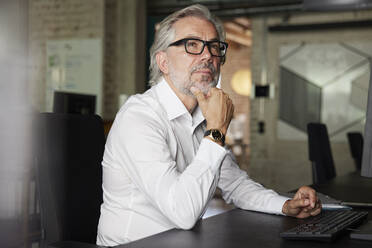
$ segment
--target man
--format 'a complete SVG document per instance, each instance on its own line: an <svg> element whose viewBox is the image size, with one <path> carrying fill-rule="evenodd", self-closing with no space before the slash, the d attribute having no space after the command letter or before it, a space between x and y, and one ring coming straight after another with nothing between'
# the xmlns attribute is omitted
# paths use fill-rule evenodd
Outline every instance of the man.
<svg viewBox="0 0 372 248"><path fill-rule="evenodd" d="M103 162L103 180L104 202L101 207L101 215L98 227L97 244L107 246L122 244L174 228L191 229L203 214L217 187L221 189L225 201L243 209L293 216L300 218L318 214L321 208L314 190L308 187L301 187L292 200L281 196L251 180L244 171L240 170L231 153L224 148L224 138L233 114L233 105L229 97L220 89L215 88L219 78L220 66L224 61L227 47L222 26L203 5L193 5L169 16L161 23L151 50L151 63L150 67L152 88L143 94L131 97L121 109L117 115L107 140Z"/></svg>

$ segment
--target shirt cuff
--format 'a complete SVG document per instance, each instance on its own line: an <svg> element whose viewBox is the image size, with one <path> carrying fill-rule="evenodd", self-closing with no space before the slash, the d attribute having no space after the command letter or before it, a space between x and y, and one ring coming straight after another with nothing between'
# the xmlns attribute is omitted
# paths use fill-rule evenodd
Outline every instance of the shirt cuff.
<svg viewBox="0 0 372 248"><path fill-rule="evenodd" d="M223 160L227 154L227 150L223 147L216 143L206 138L203 138L201 142L197 153L195 157L196 160L200 161L209 166L213 173L216 173L221 165Z"/></svg>
<svg viewBox="0 0 372 248"><path fill-rule="evenodd" d="M284 203L288 200L290 200L290 198L284 196L278 195L272 199L271 207L275 211L272 213L280 215L285 215L282 211Z"/></svg>

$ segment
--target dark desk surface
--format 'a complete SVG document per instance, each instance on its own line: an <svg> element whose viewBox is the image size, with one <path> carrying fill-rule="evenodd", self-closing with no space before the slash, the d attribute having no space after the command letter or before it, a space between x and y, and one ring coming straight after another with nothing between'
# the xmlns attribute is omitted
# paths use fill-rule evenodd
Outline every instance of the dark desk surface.
<svg viewBox="0 0 372 248"><path fill-rule="evenodd" d="M234 209L230 211L201 221L190 231L184 231L175 229L124 245L116 246L119 248L156 247L160 248L173 247L181 248L185 247L208 247L212 248L221 247L227 247L231 248L238 247L312 247L356 247L360 248L367 247L372 247L372 241L364 241L352 240L346 235L331 243L323 243L312 241L291 241L285 240L279 237L279 233L296 225L300 224L302 220L294 218ZM336 179L324 185L314 186L318 191L336 198L348 201L367 201L372 202L372 179L366 179L354 174L336 178ZM52 247L63 247L70 248L81 247L92 248L98 246L80 246L61 242ZM372 208L363 209L369 211L369 219L372 219Z"/></svg>
<svg viewBox="0 0 372 248"><path fill-rule="evenodd" d="M342 176L336 177L332 180L326 183L327 184L312 186L317 191L343 201L354 202L368 202L372 203L372 178L361 177L360 172L356 173L352 173Z"/></svg>

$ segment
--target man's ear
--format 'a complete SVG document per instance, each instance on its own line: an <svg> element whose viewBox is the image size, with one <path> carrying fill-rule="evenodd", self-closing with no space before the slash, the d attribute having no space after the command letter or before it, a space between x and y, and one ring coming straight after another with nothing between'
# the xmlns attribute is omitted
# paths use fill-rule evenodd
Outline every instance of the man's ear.
<svg viewBox="0 0 372 248"><path fill-rule="evenodd" d="M156 54L156 61L158 66L160 70L163 74L168 74L168 61L167 54L163 51L161 51Z"/></svg>

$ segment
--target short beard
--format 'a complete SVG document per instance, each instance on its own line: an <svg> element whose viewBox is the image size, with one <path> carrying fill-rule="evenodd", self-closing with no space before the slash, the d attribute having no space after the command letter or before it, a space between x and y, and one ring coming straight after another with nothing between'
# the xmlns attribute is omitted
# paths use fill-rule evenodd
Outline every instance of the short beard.
<svg viewBox="0 0 372 248"><path fill-rule="evenodd" d="M197 82L191 80L191 77L194 72L198 70L208 68L212 73L212 81L206 86L201 88L197 87L198 88L206 95L210 89L211 88L216 87L217 83L218 83L219 69L215 69L213 65L210 63L203 63L201 64L193 67L190 72L187 78L182 78L184 79L179 78L174 72L175 71L171 69L169 75L174 85L178 90L184 94L195 98L195 97L190 90L191 87L197 85ZM210 78L206 75L202 75L201 82L206 81Z"/></svg>

